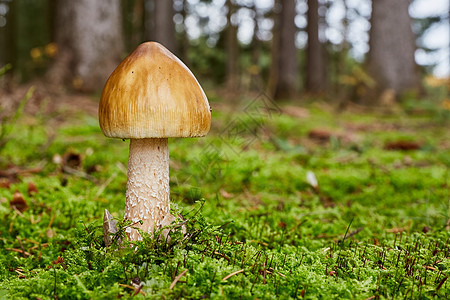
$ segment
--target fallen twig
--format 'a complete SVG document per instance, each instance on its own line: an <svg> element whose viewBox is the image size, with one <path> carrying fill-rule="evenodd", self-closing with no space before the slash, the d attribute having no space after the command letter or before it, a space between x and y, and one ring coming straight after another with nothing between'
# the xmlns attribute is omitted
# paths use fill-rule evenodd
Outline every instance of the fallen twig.
<svg viewBox="0 0 450 300"><path fill-rule="evenodd" d="M23 245L21 240L20 237L17 236L16 239L18 240L20 247L21 248L23 257L27 256L25 254L25 253Z"/></svg>
<svg viewBox="0 0 450 300"><path fill-rule="evenodd" d="M223 278L222 281L224 281L231 277L235 275L243 272L244 270L245 269L240 269L242 270L239 270L228 275Z"/></svg>
<svg viewBox="0 0 450 300"><path fill-rule="evenodd" d="M6 170L0 170L0 177L14 178L18 176L19 175L24 175L22 176L29 175L35 173L39 173L42 171L42 167L39 167L27 169L21 169L18 167L13 167Z"/></svg>
<svg viewBox="0 0 450 300"><path fill-rule="evenodd" d="M124 284L118 284L121 286L125 288L127 288L137 291L138 289L137 289L134 287L130 285ZM139 290L138 293L142 294L144 297L146 294L146 293L139 289Z"/></svg>
<svg viewBox="0 0 450 300"><path fill-rule="evenodd" d="M180 273L173 281L170 286L169 289L172 290L173 288L179 280L187 271L187 269L186 269Z"/></svg>
<svg viewBox="0 0 450 300"><path fill-rule="evenodd" d="M342 237L341 241L344 241L353 236L357 234L363 230L363 227L360 227L355 230L347 234Z"/></svg>
<svg viewBox="0 0 450 300"><path fill-rule="evenodd" d="M86 172L75 169L68 166L63 166L62 169L65 173L89 180L92 181L96 181L96 178L86 173Z"/></svg>
<svg viewBox="0 0 450 300"><path fill-rule="evenodd" d="M27 256L31 256L31 254L21 249L9 248L5 248L5 250L10 251L19 252L17 253L22 253L22 254Z"/></svg>
<svg viewBox="0 0 450 300"><path fill-rule="evenodd" d="M442 286L448 278L449 277L448 275L442 279L438 285L436 289L435 295L436 293L437 295L437 293Z"/></svg>
<svg viewBox="0 0 450 300"><path fill-rule="evenodd" d="M143 286L143 284L139 285L138 287L132 296L134 297L135 296L139 293L140 293ZM145 293L144 294L145 296Z"/></svg>

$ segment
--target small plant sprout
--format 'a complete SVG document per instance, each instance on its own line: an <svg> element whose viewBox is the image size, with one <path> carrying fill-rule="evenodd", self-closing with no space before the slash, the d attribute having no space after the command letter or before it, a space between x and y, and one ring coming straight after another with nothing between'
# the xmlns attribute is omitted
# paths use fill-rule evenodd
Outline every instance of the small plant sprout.
<svg viewBox="0 0 450 300"><path fill-rule="evenodd" d="M170 214L169 191L169 160L168 137L197 137L204 136L209 132L211 121L210 107L206 95L190 70L174 55L159 43L147 42L139 46L116 68L107 81L101 96L99 107L99 124L105 136L130 140L125 217L135 223L142 219L142 224L136 226L144 232L152 233L164 225L170 224L175 218ZM130 240L140 240L141 236L136 229L129 227L126 234Z"/></svg>

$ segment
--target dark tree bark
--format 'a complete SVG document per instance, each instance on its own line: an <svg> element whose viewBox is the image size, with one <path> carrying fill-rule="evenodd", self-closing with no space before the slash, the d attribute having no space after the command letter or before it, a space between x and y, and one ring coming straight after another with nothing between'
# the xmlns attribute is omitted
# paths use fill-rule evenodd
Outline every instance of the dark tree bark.
<svg viewBox="0 0 450 300"><path fill-rule="evenodd" d="M226 69L226 86L229 91L236 91L239 85L239 46L237 36L237 25L232 23L232 16L236 11L236 4L231 0L227 0L226 5L228 10L227 15L226 41L226 52L227 56Z"/></svg>
<svg viewBox="0 0 450 300"><path fill-rule="evenodd" d="M180 13L182 17L183 27L178 42L178 46L179 52L183 62L187 65L189 66L190 64L190 60L188 55L190 46L190 43L189 38L187 32L187 27L185 23L185 21L187 17L188 4L187 0L182 0L181 3L182 7Z"/></svg>
<svg viewBox="0 0 450 300"><path fill-rule="evenodd" d="M55 41L58 46L58 54L46 77L53 83L59 85L66 82L70 82L77 89L84 91L100 90L111 73L120 61L123 49L121 6L119 0L106 0L100 1L80 0L76 1L66 0L58 0L56 8L56 24Z"/></svg>
<svg viewBox="0 0 450 300"><path fill-rule="evenodd" d="M12 67L14 67L16 60L16 38L15 40L16 33L15 14L16 16L15 1L8 1L0 0L0 4L7 8L0 13L0 45L2 45L0 48L0 68L8 64Z"/></svg>
<svg viewBox="0 0 450 300"><path fill-rule="evenodd" d="M147 26L149 27L147 31L148 32L147 37L148 40L155 41L159 42L172 52L177 54L176 44L175 29L175 24L173 18L175 13L172 0L152 0L152 13L147 15L146 19Z"/></svg>
<svg viewBox="0 0 450 300"><path fill-rule="evenodd" d="M281 9L277 17L275 29L278 33L274 32L274 42L273 47L276 47L272 53L273 64L272 69L273 74L272 75L273 95L275 99L284 99L294 97L297 91L298 85L298 75L297 52L295 41L297 30L294 20L296 15L296 9L295 0L280 0L279 3Z"/></svg>
<svg viewBox="0 0 450 300"><path fill-rule="evenodd" d="M326 72L324 58L324 51L323 46L319 39L319 23L320 21L318 12L319 6L318 0L308 0L307 27L308 40L307 49L306 79L306 88L307 92L315 94L325 92L327 83L326 78Z"/></svg>
<svg viewBox="0 0 450 300"><path fill-rule="evenodd" d="M409 0L377 0L372 2L372 11L370 35L370 50L368 55L367 66L369 75L375 80L376 86L369 94L367 101L380 101L380 95L386 94L389 90L391 94L399 95L409 90L416 90L420 89L420 76L414 59L415 45L415 37L412 31L410 15L408 14Z"/></svg>
<svg viewBox="0 0 450 300"><path fill-rule="evenodd" d="M48 10L49 19L48 22L48 29L50 33L51 42L52 41L56 41L57 24L56 22L57 16L57 12L58 0L48 0L47 4Z"/></svg>
<svg viewBox="0 0 450 300"><path fill-rule="evenodd" d="M280 19L279 15L280 13L279 8L281 7L280 0L275 0L274 8L272 12L273 16L272 15L273 23L272 35L271 48L271 62L269 72L269 76L267 86L267 92L271 97L275 97L275 91L278 83L279 71L279 60L280 52L279 54L280 29L279 31L280 25Z"/></svg>
<svg viewBox="0 0 450 300"><path fill-rule="evenodd" d="M130 49L131 51L139 45L143 40L144 28L145 4L144 0L135 0L133 4L133 9L131 25L130 42Z"/></svg>
<svg viewBox="0 0 450 300"><path fill-rule="evenodd" d="M251 61L252 65L250 71L249 69L250 75L250 89L261 92L263 88L263 84L261 74L260 66L261 46L261 42L258 36L259 29L259 25L258 23L260 18L260 14L255 4L253 4L252 9L254 12L255 17L254 22L254 26L253 30L254 32L251 44Z"/></svg>
<svg viewBox="0 0 450 300"><path fill-rule="evenodd" d="M0 4L4 5L7 9L0 13L0 23L2 23L0 27L0 49L0 69L4 67L3 71L10 69L14 69L16 64L16 55L17 51L16 38L16 1L8 1L0 0ZM11 92L13 83L13 72L10 71L0 77L0 90L7 92Z"/></svg>

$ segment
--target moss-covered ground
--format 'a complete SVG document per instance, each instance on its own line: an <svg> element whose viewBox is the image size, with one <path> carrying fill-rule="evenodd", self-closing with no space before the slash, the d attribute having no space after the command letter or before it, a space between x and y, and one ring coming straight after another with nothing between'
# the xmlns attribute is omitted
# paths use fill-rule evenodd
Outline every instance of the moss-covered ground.
<svg viewBox="0 0 450 300"><path fill-rule="evenodd" d="M149 235L141 242L104 245L102 229L103 212L106 207L119 222L120 228L127 225L122 222L125 197L128 141L108 139L102 135L95 115L60 111L50 114L18 114L2 123L0 158L0 299L112 299L116 298L195 299L203 298L222 299L394 299L450 298L450 170L450 111L438 103L423 107L419 104L405 105L393 113L354 108L340 112L316 100L299 107L291 103L275 104L262 94L228 106L211 96L213 124L208 137L193 139L170 139L170 176L172 209L183 216L187 234L175 228L170 242L152 239Z"/></svg>

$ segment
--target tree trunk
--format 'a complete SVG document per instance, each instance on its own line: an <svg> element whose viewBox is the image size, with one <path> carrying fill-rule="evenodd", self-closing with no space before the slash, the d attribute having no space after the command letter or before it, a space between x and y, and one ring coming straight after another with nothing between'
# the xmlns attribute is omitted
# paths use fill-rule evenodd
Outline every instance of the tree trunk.
<svg viewBox="0 0 450 300"><path fill-rule="evenodd" d="M274 98L275 94L275 91L277 87L279 74L278 75L279 69L279 61L280 51L279 47L280 35L280 18L279 14L280 14L279 8L281 7L280 0L275 0L274 7L272 13L273 25L272 32L271 51L270 56L271 54L271 62L269 72L269 76L267 86L267 92L269 96Z"/></svg>
<svg viewBox="0 0 450 300"><path fill-rule="evenodd" d="M237 24L233 24L232 19L233 14L236 12L236 4L231 0L227 0L226 5L228 10L227 15L226 41L226 53L227 57L226 66L226 84L228 91L234 92L238 89L239 85L239 46L237 36Z"/></svg>
<svg viewBox="0 0 450 300"><path fill-rule="evenodd" d="M296 9L295 0L280 0L281 10L278 16L278 24L279 38L276 44L273 45L277 48L278 55L273 58L278 60L276 73L277 73L276 79L277 78L274 91L274 99L285 99L294 97L297 91L298 83L298 75L297 52L295 41L297 30L294 20L296 15Z"/></svg>
<svg viewBox="0 0 450 300"><path fill-rule="evenodd" d="M55 37L59 53L53 65L48 72L48 79L53 83L58 85L68 81L72 83L74 88L84 91L92 91L101 89L109 76L120 61L123 49L121 6L119 0L106 0L100 1L80 0L76 1L64 0L58 0L56 10L56 22L57 26Z"/></svg>
<svg viewBox="0 0 450 300"><path fill-rule="evenodd" d="M16 1L8 1L0 0L0 4L1 4L6 8L0 14L0 23L3 22L0 27L0 45L2 45L0 48L0 69L8 65L7 69L11 68L15 68L16 60L16 15ZM11 72L0 77L0 88L10 92L12 80L13 76Z"/></svg>
<svg viewBox="0 0 450 300"><path fill-rule="evenodd" d="M326 86L326 74L324 58L324 50L319 38L319 16L318 12L319 6L318 0L308 0L308 10L307 17L308 23L307 27L308 41L307 47L306 84L306 88L307 92L314 94L325 92Z"/></svg>
<svg viewBox="0 0 450 300"><path fill-rule="evenodd" d="M375 80L376 84L374 88L369 92L368 98L372 103L380 101L382 94L400 95L409 90L416 90L420 89L420 76L414 59L415 45L415 37L412 31L410 15L408 14L409 0L377 0L372 2L372 13L370 35L370 50L368 56L367 64L369 75Z"/></svg>
<svg viewBox="0 0 450 300"><path fill-rule="evenodd" d="M15 1L9 2L11 1L0 0L0 4L4 7L3 11L0 11L0 43L3 47L0 47L0 68L9 63L12 67L15 63L16 46L15 35L15 31L16 26L15 21L15 12L16 14L15 5Z"/></svg>
<svg viewBox="0 0 450 300"><path fill-rule="evenodd" d="M258 23L260 18L260 14L256 5L252 4L252 9L254 12L255 17L254 21L253 36L252 41L250 46L251 48L251 62L252 64L249 71L250 75L250 89L252 90L261 92L263 88L263 84L262 79L260 66L261 46L261 42L258 36L259 29L259 25Z"/></svg>
<svg viewBox="0 0 450 300"><path fill-rule="evenodd" d="M179 38L178 48L183 62L188 66L190 66L190 60L188 55L190 46L190 43L189 38L187 32L187 27L186 22L188 6L189 5L187 0L182 0L182 7L180 13L182 16L183 21L182 22L183 26L180 39Z"/></svg>
<svg viewBox="0 0 450 300"><path fill-rule="evenodd" d="M149 27L147 31L148 32L147 37L148 40L159 42L172 52L177 53L176 45L175 30L175 24L173 18L175 13L172 0L152 0L153 8L151 13L147 16L154 20L146 20Z"/></svg>
<svg viewBox="0 0 450 300"><path fill-rule="evenodd" d="M144 28L145 4L144 0L136 0L133 4L132 16L131 25L130 42L128 46L131 51L135 49L143 40L144 34Z"/></svg>

